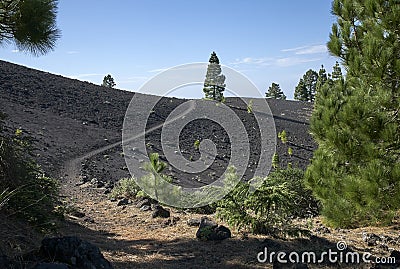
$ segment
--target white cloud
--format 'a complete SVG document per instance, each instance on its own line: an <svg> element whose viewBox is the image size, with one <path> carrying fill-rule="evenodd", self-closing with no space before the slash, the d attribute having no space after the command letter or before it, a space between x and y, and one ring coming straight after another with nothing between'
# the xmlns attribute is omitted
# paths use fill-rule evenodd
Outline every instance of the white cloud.
<svg viewBox="0 0 400 269"><path fill-rule="evenodd" d="M293 66L300 64L317 61L321 60L321 58L308 58L290 57L284 57L286 58L282 58L276 59L275 64L280 67L284 67Z"/></svg>
<svg viewBox="0 0 400 269"><path fill-rule="evenodd" d="M301 55L316 54L325 53L328 51L326 45L321 44L319 45L315 45L305 46L293 48L286 49L280 50L283 52L293 52L297 55Z"/></svg>
<svg viewBox="0 0 400 269"><path fill-rule="evenodd" d="M235 62L229 64L234 65L246 64L251 65L258 65L262 66L271 65L271 62L274 60L271 58L258 58L246 57L242 59L236 59Z"/></svg>
<svg viewBox="0 0 400 269"><path fill-rule="evenodd" d="M284 57L278 58L280 57L272 58L254 58L248 57L241 59L236 59L236 61L230 64L237 67L240 66L256 66L254 67L270 66L285 67L297 65L305 63L317 61L321 60L321 58L305 58L295 56L291 57Z"/></svg>
<svg viewBox="0 0 400 269"><path fill-rule="evenodd" d="M21 50L15 49L10 52L15 53L19 53L20 51Z"/></svg>
<svg viewBox="0 0 400 269"><path fill-rule="evenodd" d="M67 54L77 54L80 52L78 51L68 51Z"/></svg>

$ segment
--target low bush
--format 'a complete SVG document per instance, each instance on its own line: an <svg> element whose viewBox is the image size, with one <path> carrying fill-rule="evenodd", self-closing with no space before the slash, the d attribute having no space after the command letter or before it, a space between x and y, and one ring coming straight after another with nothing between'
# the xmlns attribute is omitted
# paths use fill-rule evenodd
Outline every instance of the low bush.
<svg viewBox="0 0 400 269"><path fill-rule="evenodd" d="M119 180L114 187L110 195L110 198L128 198L132 199L136 197L141 191L140 187L137 184L134 178L124 178L120 180Z"/></svg>
<svg viewBox="0 0 400 269"><path fill-rule="evenodd" d="M22 218L40 228L43 229L51 228L54 224L52 220L56 215L55 208L58 198L58 185L55 180L44 175L43 171L34 161L31 156L31 150L29 138L24 136L23 131L19 129L12 134L4 130L2 119L0 122L0 194L0 210L6 211L6 215L15 215Z"/></svg>
<svg viewBox="0 0 400 269"><path fill-rule="evenodd" d="M239 230L244 229L256 234L267 234L276 236L285 235L295 236L307 232L292 225L292 220L297 217L305 217L318 213L318 205L310 191L305 189L303 182L304 171L297 169L288 168L284 170L279 169L271 173L268 177L264 179L261 186L252 193L249 182L239 182L234 189L219 202L217 206L217 216L221 219L225 221L231 226Z"/></svg>

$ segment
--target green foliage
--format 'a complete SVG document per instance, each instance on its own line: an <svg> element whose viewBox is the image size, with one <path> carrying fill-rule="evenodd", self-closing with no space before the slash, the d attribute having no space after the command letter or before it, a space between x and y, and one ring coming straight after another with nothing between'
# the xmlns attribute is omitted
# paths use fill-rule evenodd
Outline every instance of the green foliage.
<svg viewBox="0 0 400 269"><path fill-rule="evenodd" d="M157 153L151 153L149 157L150 161L150 162L144 165L144 169L149 172L158 174L160 173L166 168L167 164L159 160L159 154Z"/></svg>
<svg viewBox="0 0 400 269"><path fill-rule="evenodd" d="M164 192L166 188L164 186L172 182L172 178L165 175L161 175L161 173L167 166L167 164L159 160L159 153L151 153L149 157L151 162L145 164L143 168L150 173L140 178L141 184L142 185L146 186L146 190L150 190L155 191L147 194L151 197L158 201L161 194L163 197L177 195L180 189L177 185L177 187L173 194L172 192L168 194ZM178 197L175 198L178 199Z"/></svg>
<svg viewBox="0 0 400 269"><path fill-rule="evenodd" d="M15 131L15 135L17 136L21 136L23 133L24 132L20 129L18 129Z"/></svg>
<svg viewBox="0 0 400 269"><path fill-rule="evenodd" d="M290 157L291 156L293 155L293 150L290 146L288 149L288 153Z"/></svg>
<svg viewBox="0 0 400 269"><path fill-rule="evenodd" d="M271 85L266 93L266 97L268 98L272 98L277 99L286 100L286 96L285 95L281 89L279 85L280 84L272 83L272 85Z"/></svg>
<svg viewBox="0 0 400 269"><path fill-rule="evenodd" d="M318 78L316 84L316 96L320 90L324 85L327 81L328 83L328 77L325 69L323 65L321 65L321 67L318 73Z"/></svg>
<svg viewBox="0 0 400 269"><path fill-rule="evenodd" d="M54 49L56 41L60 36L60 32L56 26L57 1L53 0L5 0L0 2L0 44L5 42L14 41L18 48L23 51L27 51L36 56L45 54L50 50Z"/></svg>
<svg viewBox="0 0 400 269"><path fill-rule="evenodd" d="M278 133L278 138L280 138L282 143L285 144L288 142L287 138L287 134L285 130L281 131L283 132Z"/></svg>
<svg viewBox="0 0 400 269"><path fill-rule="evenodd" d="M103 79L102 86L105 87L109 88L113 88L117 85L116 84L113 78L109 73L108 75L106 75Z"/></svg>
<svg viewBox="0 0 400 269"><path fill-rule="evenodd" d="M333 81L335 81L342 80L343 78L342 72L339 64L337 60L335 64L333 67L333 71L331 77Z"/></svg>
<svg viewBox="0 0 400 269"><path fill-rule="evenodd" d="M317 83L318 77L318 73L311 69L309 69L303 76L303 77L299 82L295 89L294 98L296 100L313 102L315 98Z"/></svg>
<svg viewBox="0 0 400 269"><path fill-rule="evenodd" d="M296 217L305 217L314 214L318 211L318 206L310 191L305 189L303 183L303 171L296 169L276 170L265 178L261 186L254 192L250 192L250 182L239 182L233 190L220 201L217 204L217 216L228 223L230 226L235 227L239 230L244 229L256 234L285 235L298 235L302 231L292 225L292 219Z"/></svg>
<svg viewBox="0 0 400 269"><path fill-rule="evenodd" d="M250 115L253 111L253 100L250 100L248 104L247 105L247 111Z"/></svg>
<svg viewBox="0 0 400 269"><path fill-rule="evenodd" d="M55 180L45 176L38 165L30 158L30 149L28 139L22 136L22 133L17 132L11 136L6 135L2 129L2 124L0 123L0 200L1 205L0 209L6 211L8 215L15 215L29 222L34 224L41 229L52 228L52 219L56 216L54 211L57 200L58 185Z"/></svg>
<svg viewBox="0 0 400 269"><path fill-rule="evenodd" d="M120 180L119 180L114 187L110 195L110 198L132 198L130 199L136 198L138 194L141 190L139 186L136 183L135 179L133 178L124 178Z"/></svg>
<svg viewBox="0 0 400 269"><path fill-rule="evenodd" d="M199 236L200 240L205 241L207 241L207 238L211 237L210 236L214 231L213 227L209 226L205 226L207 227L203 227L200 231L200 232Z"/></svg>
<svg viewBox="0 0 400 269"><path fill-rule="evenodd" d="M280 161L279 156L277 153L274 153L272 160L272 167L275 169L279 168Z"/></svg>
<svg viewBox="0 0 400 269"><path fill-rule="evenodd" d="M209 60L209 65L208 65L206 77L204 83L203 91L205 94L205 98L208 99L215 100L221 102L225 100L223 94L226 85L224 84L225 80L225 76L222 74L222 70L220 65L219 60L215 52L213 52Z"/></svg>
<svg viewBox="0 0 400 269"><path fill-rule="evenodd" d="M194 145L194 147L197 151L199 149L200 145L200 141L199 140L195 140Z"/></svg>
<svg viewBox="0 0 400 269"><path fill-rule="evenodd" d="M166 167L165 163L159 160L159 153L151 153L149 157L151 162L146 163L143 168L150 173L137 180L138 179L133 178L126 178L119 180L113 189L110 195L110 198L128 198L133 199L139 197L149 197L147 196L155 197L156 201L158 201L159 194L164 195L168 195L163 192L165 184L173 182L172 178L168 176L160 174ZM154 191L154 195L150 194L146 194L140 187L137 183L138 181L143 187L144 185L146 190L150 190ZM173 195L172 193L169 195Z"/></svg>
<svg viewBox="0 0 400 269"><path fill-rule="evenodd" d="M335 66L331 82L324 85L318 94L311 122L311 131L319 146L315 152L312 162L306 173L306 181L322 204L322 213L333 226L350 227L390 223L395 212L400 209L400 118L399 114L400 104L400 58L400 42L398 31L400 23L400 4L395 0L383 1L335 0L332 6L332 11L338 21L333 25L328 46L330 53L339 57L347 72L345 80L342 75L338 62Z"/></svg>

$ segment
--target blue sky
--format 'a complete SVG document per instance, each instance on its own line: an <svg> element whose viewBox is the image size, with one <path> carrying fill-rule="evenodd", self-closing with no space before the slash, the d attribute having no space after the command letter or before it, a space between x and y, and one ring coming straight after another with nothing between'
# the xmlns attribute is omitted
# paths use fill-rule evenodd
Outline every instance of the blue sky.
<svg viewBox="0 0 400 269"><path fill-rule="evenodd" d="M294 89L302 75L310 68L318 71L322 63L330 73L336 60L327 52L326 47L332 23L336 20L330 12L331 0L307 0L303 1L283 0L255 0L249 1L227 0L212 1L170 0L65 0L58 3L58 26L62 32L62 36L58 41L56 50L44 56L34 57L22 52L18 52L13 44L0 47L0 59L80 80L101 84L103 77L109 73L114 77L118 88L135 91L149 79L164 69L178 65L196 62L207 62L212 51L216 51L221 63L235 69L247 76L263 94L273 82L278 83L289 99L293 98ZM188 89L175 93L181 97L202 98L202 90Z"/></svg>

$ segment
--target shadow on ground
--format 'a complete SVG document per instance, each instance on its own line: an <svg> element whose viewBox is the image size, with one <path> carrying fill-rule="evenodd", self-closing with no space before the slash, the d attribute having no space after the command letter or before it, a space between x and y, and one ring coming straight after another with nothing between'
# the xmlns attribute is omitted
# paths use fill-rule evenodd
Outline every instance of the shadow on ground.
<svg viewBox="0 0 400 269"><path fill-rule="evenodd" d="M117 269L140 268L214 268L378 268L362 263L358 264L330 263L327 255L322 263L318 263L323 251L338 251L336 243L320 237L314 236L289 240L268 238L261 239L249 238L233 238L218 242L206 242L195 239L184 238L177 240L159 240L149 239L129 240L120 238L115 234L104 231L95 231L74 222L66 222L62 230L69 231L63 235L77 236L98 246L102 251L105 257L112 262L113 266ZM284 264L277 262L276 258L279 251L287 253L286 260L291 252L299 252L300 262L296 264ZM316 252L316 263L302 264L301 255L305 252ZM256 254L267 250L268 259L264 263L258 262ZM347 251L358 251L353 249L346 249L343 253L344 258ZM270 262L269 258L272 252L276 252ZM163 233L162 228L154 232ZM339 260L341 255L333 255ZM264 252L259 258L265 258ZM307 254L304 261L308 259Z"/></svg>

